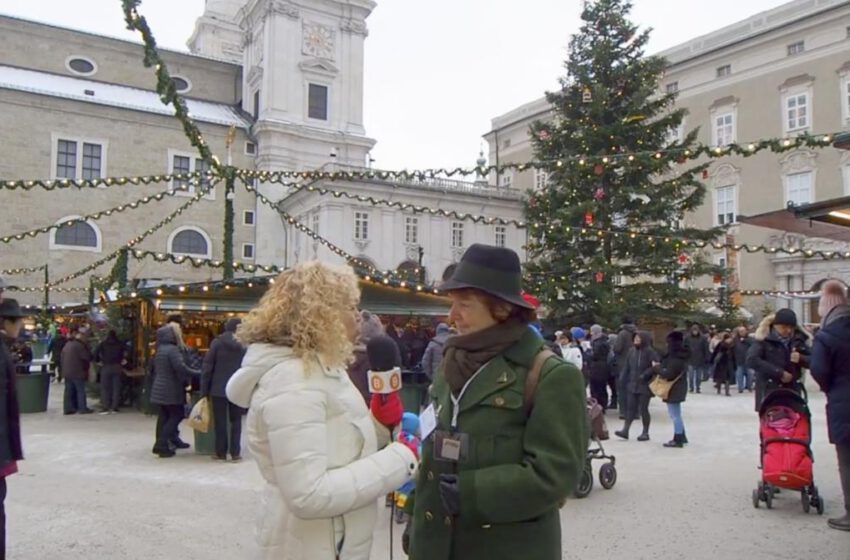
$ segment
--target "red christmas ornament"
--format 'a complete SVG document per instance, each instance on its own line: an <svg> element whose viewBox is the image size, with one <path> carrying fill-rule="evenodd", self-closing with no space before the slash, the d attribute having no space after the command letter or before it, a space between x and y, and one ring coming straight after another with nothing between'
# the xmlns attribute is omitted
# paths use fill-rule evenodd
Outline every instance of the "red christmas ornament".
<svg viewBox="0 0 850 560"><path fill-rule="evenodd" d="M542 129L538 134L538 136L539 140L543 141L547 141L551 139L551 135L548 130Z"/></svg>
<svg viewBox="0 0 850 560"><path fill-rule="evenodd" d="M594 167L594 173L598 176L602 175L604 172L604 166L601 164L596 164Z"/></svg>
<svg viewBox="0 0 850 560"><path fill-rule="evenodd" d="M594 197L596 201L602 201L605 197L605 192L604 188L600 187L595 191Z"/></svg>
<svg viewBox="0 0 850 560"><path fill-rule="evenodd" d="M706 169L705 168L702 172L702 178L704 179L708 179L709 177L709 171Z"/></svg>
<svg viewBox="0 0 850 560"><path fill-rule="evenodd" d="M595 277L595 279L597 283L601 283L605 280L605 276L604 272L599 271L601 272L596 272Z"/></svg>
<svg viewBox="0 0 850 560"><path fill-rule="evenodd" d="M688 263L690 259L688 255L684 253L683 253L679 255L678 260L679 264L684 266Z"/></svg>
<svg viewBox="0 0 850 560"><path fill-rule="evenodd" d="M593 213L589 212L588 211L585 215L584 219L585 223L588 227L593 225L594 219Z"/></svg>

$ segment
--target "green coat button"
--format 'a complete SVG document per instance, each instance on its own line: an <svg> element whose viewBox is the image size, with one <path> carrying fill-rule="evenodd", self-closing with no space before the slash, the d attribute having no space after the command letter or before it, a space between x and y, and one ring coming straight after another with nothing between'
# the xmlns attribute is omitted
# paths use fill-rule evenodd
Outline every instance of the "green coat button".
<svg viewBox="0 0 850 560"><path fill-rule="evenodd" d="M426 511L425 516L426 521L432 521L434 517L432 513L430 511Z"/></svg>
<svg viewBox="0 0 850 560"><path fill-rule="evenodd" d="M501 407L505 405L505 400L503 397L499 396L500 397L496 397L494 401L495 405Z"/></svg>

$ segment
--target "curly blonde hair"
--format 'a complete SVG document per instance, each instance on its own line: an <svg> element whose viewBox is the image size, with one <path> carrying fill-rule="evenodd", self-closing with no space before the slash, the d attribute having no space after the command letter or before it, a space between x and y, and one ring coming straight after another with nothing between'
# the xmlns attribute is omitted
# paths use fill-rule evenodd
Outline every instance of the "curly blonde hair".
<svg viewBox="0 0 850 560"><path fill-rule="evenodd" d="M244 344L265 343L292 347L296 356L308 362L318 358L325 365L334 367L343 366L351 359L354 345L349 340L344 318L347 313L354 315L360 299L360 292L354 271L350 267L330 265L313 261L298 265L280 274L269 288L256 307L250 311L237 330L237 339Z"/></svg>

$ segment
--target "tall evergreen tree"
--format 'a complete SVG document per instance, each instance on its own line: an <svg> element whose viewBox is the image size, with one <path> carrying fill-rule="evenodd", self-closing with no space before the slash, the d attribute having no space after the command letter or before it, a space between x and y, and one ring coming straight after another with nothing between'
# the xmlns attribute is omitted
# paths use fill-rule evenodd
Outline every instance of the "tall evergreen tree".
<svg viewBox="0 0 850 560"><path fill-rule="evenodd" d="M632 6L629 0L592 0L585 3L580 32L571 38L566 76L560 79L561 90L546 95L553 108L553 119L533 123L531 131L536 160L547 175L546 187L530 195L525 207L529 231L527 271L532 285L558 320L614 323L622 314L676 318L693 314L698 291L688 288L689 279L720 272L698 252L677 243L676 239L712 241L721 231L708 231L682 226L685 215L702 205L707 190L699 179L708 164L688 166L683 155L696 141L697 129L675 139L672 133L681 126L686 110L675 108L675 93L659 92L659 82L667 64L663 58L644 56L650 30L640 31L628 18Z"/></svg>

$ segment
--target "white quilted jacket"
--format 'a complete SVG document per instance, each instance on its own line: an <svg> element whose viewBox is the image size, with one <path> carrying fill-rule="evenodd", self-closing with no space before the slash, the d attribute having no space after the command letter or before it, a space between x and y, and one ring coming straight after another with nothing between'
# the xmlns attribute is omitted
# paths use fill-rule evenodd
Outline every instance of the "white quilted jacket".
<svg viewBox="0 0 850 560"><path fill-rule="evenodd" d="M249 347L241 368L229 381L226 392L229 400L249 410L246 430L248 446L266 482L259 514L256 532L263 560L369 560L377 512L377 500L414 477L418 463L413 453L397 441L378 451L379 444L389 443L389 431L375 422L359 393L343 369L316 366L310 374L305 373L304 363L287 347L255 343Z"/></svg>

